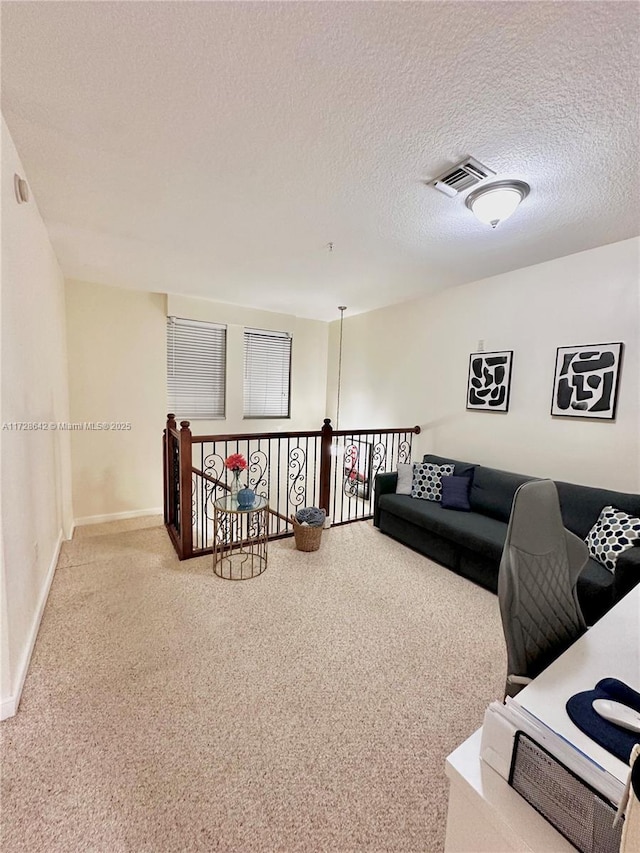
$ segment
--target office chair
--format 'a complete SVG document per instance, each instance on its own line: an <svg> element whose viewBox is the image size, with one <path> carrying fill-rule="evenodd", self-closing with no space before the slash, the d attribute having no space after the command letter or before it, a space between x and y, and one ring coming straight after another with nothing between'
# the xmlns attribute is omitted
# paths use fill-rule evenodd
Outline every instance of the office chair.
<svg viewBox="0 0 640 853"><path fill-rule="evenodd" d="M576 596L576 581L588 558L588 549L583 541L564 528L556 486L552 480L536 480L522 484L515 493L499 571L498 596L508 658L505 696L514 696L529 682L571 645L587 628Z"/></svg>

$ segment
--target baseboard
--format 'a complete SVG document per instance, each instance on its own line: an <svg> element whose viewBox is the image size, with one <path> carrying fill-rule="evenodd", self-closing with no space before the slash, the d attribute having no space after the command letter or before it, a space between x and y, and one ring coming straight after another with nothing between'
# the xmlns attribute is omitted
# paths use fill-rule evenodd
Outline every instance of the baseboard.
<svg viewBox="0 0 640 853"><path fill-rule="evenodd" d="M48 569L32 624L28 643L23 652L17 671L18 676L13 695L3 699L0 705L0 721L14 716L17 712L23 688L44 610L57 565L61 547L64 537L62 529L59 533L53 556Z"/></svg>
<svg viewBox="0 0 640 853"><path fill-rule="evenodd" d="M77 527L108 522L113 521L122 520L155 515L163 516L163 507L154 508L101 515L90 516L75 519L73 523L73 528Z"/></svg>

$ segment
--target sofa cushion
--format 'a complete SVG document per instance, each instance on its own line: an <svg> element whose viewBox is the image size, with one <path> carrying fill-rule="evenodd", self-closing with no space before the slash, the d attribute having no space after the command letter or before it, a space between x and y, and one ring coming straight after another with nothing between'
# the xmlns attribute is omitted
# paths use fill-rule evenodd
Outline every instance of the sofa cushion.
<svg viewBox="0 0 640 853"><path fill-rule="evenodd" d="M473 512L463 513L453 513L441 509L442 516L436 519L438 534L448 536L459 546L484 557L490 558L496 561L496 566L500 562L507 530L507 525L499 520Z"/></svg>
<svg viewBox="0 0 640 853"><path fill-rule="evenodd" d="M423 463L414 465L411 495L412 497L430 501L439 502L441 498L441 480L443 475L452 475L454 470L454 465L437 465L429 463Z"/></svg>
<svg viewBox="0 0 640 853"><path fill-rule="evenodd" d="M435 516L444 513L439 503L432 501L426 501L399 494L382 494L379 499L379 507L381 512L385 512L402 518L411 523L421 527L431 529L433 525Z"/></svg>
<svg viewBox="0 0 640 853"><path fill-rule="evenodd" d="M455 542L458 546L473 550L480 554L494 559L499 562L506 536L507 524L476 513L454 513L445 509L437 502L421 500L401 495L386 494L380 496L380 510L402 518L408 522Z"/></svg>
<svg viewBox="0 0 640 853"><path fill-rule="evenodd" d="M440 465L451 464L454 466L454 475L459 476L469 476L473 481L474 471L478 467L477 463L470 463L447 458L432 454L425 454L422 462Z"/></svg>
<svg viewBox="0 0 640 853"><path fill-rule="evenodd" d="M636 584L640 582L640 545L622 552L619 557L616 564L616 570L613 576L613 583L614 599L617 601L626 595Z"/></svg>
<svg viewBox="0 0 640 853"><path fill-rule="evenodd" d="M604 506L610 505L636 517L640 516L640 495L620 492L558 481L556 482L564 524L571 531L584 540L590 530L597 521Z"/></svg>
<svg viewBox="0 0 640 853"><path fill-rule="evenodd" d="M470 504L473 511L492 517L506 523L509 519L515 492L520 485L536 478L530 476L482 466L478 466L475 471L470 496Z"/></svg>
<svg viewBox="0 0 640 853"><path fill-rule="evenodd" d="M469 497L470 483L470 477L466 477L451 475L442 477L441 484L442 490L441 505L443 509L462 511L466 512L470 511Z"/></svg>
<svg viewBox="0 0 640 853"><path fill-rule="evenodd" d="M578 600L584 618L588 625L594 624L614 603L613 587L611 573L595 560L589 558L579 577L577 585Z"/></svg>
<svg viewBox="0 0 640 853"><path fill-rule="evenodd" d="M599 562L611 572L615 572L618 555L632 547L640 540L640 518L632 516L612 506L604 506L596 523L589 532L585 540L589 550L590 556Z"/></svg>

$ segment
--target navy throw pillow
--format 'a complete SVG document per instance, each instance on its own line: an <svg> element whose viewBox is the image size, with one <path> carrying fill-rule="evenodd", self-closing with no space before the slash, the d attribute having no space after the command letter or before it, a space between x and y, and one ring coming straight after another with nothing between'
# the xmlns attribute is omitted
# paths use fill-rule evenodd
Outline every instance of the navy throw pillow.
<svg viewBox="0 0 640 853"><path fill-rule="evenodd" d="M442 508L469 512L470 508L469 500L470 478L461 476L443 476L441 480L442 493L441 502Z"/></svg>

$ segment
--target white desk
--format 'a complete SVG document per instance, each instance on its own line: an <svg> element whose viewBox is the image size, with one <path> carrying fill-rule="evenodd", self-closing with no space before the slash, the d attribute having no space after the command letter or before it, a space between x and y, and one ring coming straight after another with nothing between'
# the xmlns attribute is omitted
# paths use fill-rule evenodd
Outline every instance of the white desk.
<svg viewBox="0 0 640 853"><path fill-rule="evenodd" d="M622 782L626 781L629 770L628 766L592 740L572 723L565 709L567 699L579 692L593 689L599 680L610 677L623 681L635 690L640 692L640 587L636 587L560 657L517 695L516 701L592 758Z"/></svg>
<svg viewBox="0 0 640 853"><path fill-rule="evenodd" d="M622 781L626 780L629 768L585 735L572 723L565 710L566 699L578 692L592 689L601 678L616 677L640 692L640 585L633 590L556 661L517 696L517 702L569 740ZM524 851L535 853L560 853L575 850L554 828L511 788L502 777L480 759L481 728L448 757L445 770L450 781L450 792L445 853L510 853Z"/></svg>

